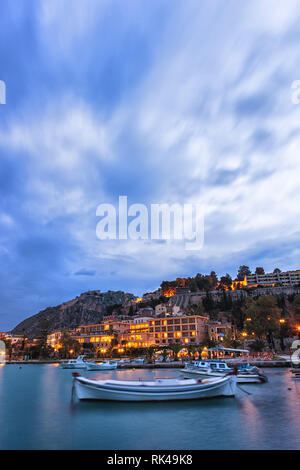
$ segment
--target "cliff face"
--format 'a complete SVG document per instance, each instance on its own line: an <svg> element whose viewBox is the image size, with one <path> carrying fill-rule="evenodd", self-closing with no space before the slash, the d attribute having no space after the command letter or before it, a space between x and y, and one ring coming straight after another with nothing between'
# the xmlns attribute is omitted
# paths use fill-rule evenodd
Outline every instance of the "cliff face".
<svg viewBox="0 0 300 470"><path fill-rule="evenodd" d="M60 330L64 328L75 328L83 324L91 324L101 321L106 312L108 306L123 304L128 299L135 298L132 294L125 293L121 291L110 291L102 293L99 291L90 291L82 294L74 299L64 303L55 307L49 307L30 317L21 322L12 330L12 334L24 334L24 329L28 338L38 337L40 333L42 320L48 320L49 331Z"/></svg>

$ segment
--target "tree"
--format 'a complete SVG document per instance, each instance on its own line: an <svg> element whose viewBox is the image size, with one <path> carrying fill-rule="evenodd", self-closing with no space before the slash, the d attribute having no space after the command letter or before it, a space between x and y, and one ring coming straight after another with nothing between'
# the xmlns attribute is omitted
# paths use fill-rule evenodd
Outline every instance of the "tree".
<svg viewBox="0 0 300 470"><path fill-rule="evenodd" d="M110 344L109 351L108 350L109 355L113 355L114 350L116 350L119 343L118 342L118 335L115 331L113 334L113 337Z"/></svg>
<svg viewBox="0 0 300 470"><path fill-rule="evenodd" d="M194 357L195 355L196 349L197 351L197 346L192 344L189 344L187 347L187 349L189 357Z"/></svg>
<svg viewBox="0 0 300 470"><path fill-rule="evenodd" d="M293 302L293 307L296 319L298 322L300 319L300 295L298 294L299 295L295 295Z"/></svg>
<svg viewBox="0 0 300 470"><path fill-rule="evenodd" d="M232 302L232 297L228 294L226 294L226 291L223 291L222 299L221 304L221 309L225 311L231 310L232 308L233 303Z"/></svg>
<svg viewBox="0 0 300 470"><path fill-rule="evenodd" d="M249 346L251 351L256 352L262 352L264 350L265 344L263 340L259 339L255 340L256 341L251 342Z"/></svg>
<svg viewBox="0 0 300 470"><path fill-rule="evenodd" d="M277 332L276 337L278 337L280 342L280 347L283 352L285 349L285 344L284 339L290 336L293 336L293 330L288 320L283 321L285 322L280 323L279 331Z"/></svg>
<svg viewBox="0 0 300 470"><path fill-rule="evenodd" d="M215 272L216 271L211 271L209 278L210 282L210 285L211 289L215 289L217 287L219 280L218 282L218 278Z"/></svg>
<svg viewBox="0 0 300 470"><path fill-rule="evenodd" d="M186 283L186 287L188 287L191 292L195 292L199 290L200 288L198 282L197 283L196 278L188 278ZM207 282L208 284L208 281Z"/></svg>
<svg viewBox="0 0 300 470"><path fill-rule="evenodd" d="M201 344L202 349L203 347L212 348L216 347L216 343L215 340L209 338L208 334L206 338Z"/></svg>
<svg viewBox="0 0 300 470"><path fill-rule="evenodd" d="M264 275L265 273L264 268L262 267L256 267L255 274L260 275Z"/></svg>
<svg viewBox="0 0 300 470"><path fill-rule="evenodd" d="M246 320L246 332L253 334L259 339L267 338L270 346L274 348L274 342L273 337L274 333L278 331L280 326L279 320L281 311L276 302L276 300L273 296L270 295L266 296L262 296L255 300L249 297L246 300L243 310Z"/></svg>
<svg viewBox="0 0 300 470"><path fill-rule="evenodd" d="M165 346L162 350L163 363L164 361L165 363L168 356L168 348L166 347Z"/></svg>
<svg viewBox="0 0 300 470"><path fill-rule="evenodd" d="M22 351L26 350L25 349L25 347L27 339L24 327L23 329L23 333L21 347Z"/></svg>
<svg viewBox="0 0 300 470"><path fill-rule="evenodd" d="M229 348L233 347L233 335L232 331L228 329L226 332L222 342L222 345L227 348Z"/></svg>
<svg viewBox="0 0 300 470"><path fill-rule="evenodd" d="M244 327L244 322L246 317L243 308L242 308L244 304L244 300L241 300L234 303L231 313L231 320L232 324L236 326L238 330L242 330Z"/></svg>
<svg viewBox="0 0 300 470"><path fill-rule="evenodd" d="M153 357L155 352L155 347L151 346L147 348L146 349L146 356L148 361L151 362L153 361Z"/></svg>
<svg viewBox="0 0 300 470"><path fill-rule="evenodd" d="M176 281L162 281L162 282L160 286L163 292L164 297L165 296L169 296L171 294L175 293L176 285Z"/></svg>
<svg viewBox="0 0 300 470"><path fill-rule="evenodd" d="M176 278L176 287L185 287L186 285L186 279L184 278Z"/></svg>
<svg viewBox="0 0 300 470"><path fill-rule="evenodd" d="M130 316L133 316L134 314L134 310L132 305L131 304L128 312L129 317Z"/></svg>
<svg viewBox="0 0 300 470"><path fill-rule="evenodd" d="M79 352L80 348L78 341L74 340L71 336L68 331L64 330L61 335L60 341L61 345L61 347L60 352L61 356L65 358L70 356L70 351L74 351L72 352L76 354ZM93 347L92 343L88 343L92 345Z"/></svg>
<svg viewBox="0 0 300 470"><path fill-rule="evenodd" d="M190 314L194 315L198 315L203 316L204 314L204 308L202 304L203 303L198 303L200 304L192 304L190 307Z"/></svg>
<svg viewBox="0 0 300 470"><path fill-rule="evenodd" d="M40 337L38 345L39 347L40 355L43 359L44 358L48 357L51 350L47 343L47 339L49 332L49 322L46 318L42 318L40 322Z"/></svg>
<svg viewBox="0 0 300 470"><path fill-rule="evenodd" d="M273 273L277 274L278 272L278 274L282 272L281 271L279 268L275 268L273 272Z"/></svg>
<svg viewBox="0 0 300 470"><path fill-rule="evenodd" d="M210 314L215 308L215 303L212 297L211 292L210 294L207 290L205 298L203 300L203 304L205 311L209 312Z"/></svg>
<svg viewBox="0 0 300 470"><path fill-rule="evenodd" d="M203 276L202 274L198 273L195 277L193 281L196 285L197 286L197 290L205 291L209 290L211 286L210 281L208 276Z"/></svg>
<svg viewBox="0 0 300 470"><path fill-rule="evenodd" d="M241 265L238 270L237 275L237 280L242 281L243 281L245 276L251 275L251 271L249 267L245 265Z"/></svg>
<svg viewBox="0 0 300 470"><path fill-rule="evenodd" d="M12 343L10 339L4 339L5 346L6 350L6 354L8 354L9 361L11 361L12 357L13 348L12 347Z"/></svg>
<svg viewBox="0 0 300 470"><path fill-rule="evenodd" d="M178 355L183 346L179 343L173 343L168 346L171 351L172 351L173 355L177 361L178 358Z"/></svg>
<svg viewBox="0 0 300 470"><path fill-rule="evenodd" d="M225 287L230 288L232 284L232 280L231 276L227 273L226 275L221 277L220 282L221 286L227 288Z"/></svg>

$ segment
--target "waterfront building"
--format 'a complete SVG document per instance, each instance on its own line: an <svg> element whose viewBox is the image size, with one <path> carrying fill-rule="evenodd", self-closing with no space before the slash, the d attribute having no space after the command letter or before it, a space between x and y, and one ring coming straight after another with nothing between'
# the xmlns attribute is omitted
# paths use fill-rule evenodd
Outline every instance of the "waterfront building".
<svg viewBox="0 0 300 470"><path fill-rule="evenodd" d="M62 334L62 331L56 331L48 335L47 336L47 345L48 345L54 349L56 351L61 347L61 343L60 342Z"/></svg>
<svg viewBox="0 0 300 470"><path fill-rule="evenodd" d="M24 335L13 335L9 333L4 333L4 336L1 338L4 339L9 340L11 343L13 345L24 340Z"/></svg>
<svg viewBox="0 0 300 470"><path fill-rule="evenodd" d="M190 316L184 316L168 317L152 320L150 322L149 331L150 335L153 339L155 344L160 346L178 343L185 345L203 342L207 335L207 329L208 317L196 315L192 315Z"/></svg>
<svg viewBox="0 0 300 470"><path fill-rule="evenodd" d="M74 337L80 344L88 343L92 343L95 347L99 348L102 353L106 353L111 346L113 340L118 341L120 336L129 330L130 321L126 320L120 320L118 321L107 321L96 324L88 325L84 325L77 328Z"/></svg>
<svg viewBox="0 0 300 470"><path fill-rule="evenodd" d="M155 343L152 336L149 332L150 321L152 320L152 317L148 318L143 318L138 319L129 325L129 331L121 336L120 341L122 347L131 348L146 348L155 345Z"/></svg>

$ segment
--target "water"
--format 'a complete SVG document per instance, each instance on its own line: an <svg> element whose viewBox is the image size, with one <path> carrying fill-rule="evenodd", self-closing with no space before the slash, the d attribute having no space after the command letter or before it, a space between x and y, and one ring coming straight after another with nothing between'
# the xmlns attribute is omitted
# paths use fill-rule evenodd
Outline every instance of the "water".
<svg viewBox="0 0 300 470"><path fill-rule="evenodd" d="M269 383L260 385L240 385L252 395L240 391L235 399L230 398L199 401L156 403L78 402L71 403L72 371L60 369L57 365L36 365L26 364L20 369L18 365L7 365L0 368L0 449L177 449L300 449L300 381L292 381L287 369L269 369L265 371L269 378ZM132 370L97 372L82 371L82 375L97 378L116 378L126 380L167 376L179 376L179 370Z"/></svg>

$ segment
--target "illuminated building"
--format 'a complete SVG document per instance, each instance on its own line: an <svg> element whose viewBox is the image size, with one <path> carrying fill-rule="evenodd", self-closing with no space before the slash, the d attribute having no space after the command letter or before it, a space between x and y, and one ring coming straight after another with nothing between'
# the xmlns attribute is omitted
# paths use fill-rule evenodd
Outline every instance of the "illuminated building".
<svg viewBox="0 0 300 470"><path fill-rule="evenodd" d="M234 328L231 323L223 323L216 321L210 321L208 325L208 330L209 338L214 341L217 342L221 342L225 339L223 338L230 333L232 335L232 339L236 339L236 333Z"/></svg>
<svg viewBox="0 0 300 470"><path fill-rule="evenodd" d="M203 341L205 339L207 332L207 326L208 318L203 316L196 315L190 316L183 316L169 317L152 320L150 321L149 332L156 345L167 345L175 343L186 344L196 344Z"/></svg>
<svg viewBox="0 0 300 470"><path fill-rule="evenodd" d="M261 274L252 274L247 276L247 281L248 287L253 287L258 285L273 286L277 284L284 286L291 286L300 285L300 270L296 270L294 271L280 272Z"/></svg>

